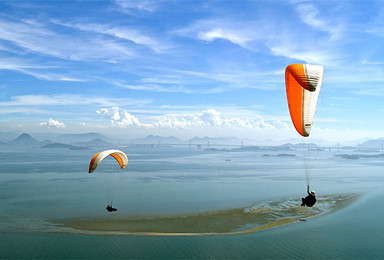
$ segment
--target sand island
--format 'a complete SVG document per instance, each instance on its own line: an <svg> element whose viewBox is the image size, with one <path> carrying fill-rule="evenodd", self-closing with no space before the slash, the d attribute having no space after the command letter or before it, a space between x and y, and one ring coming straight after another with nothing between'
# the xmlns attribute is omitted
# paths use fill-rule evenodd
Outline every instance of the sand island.
<svg viewBox="0 0 384 260"><path fill-rule="evenodd" d="M287 224L300 220L306 220L317 215L330 213L346 206L353 202L359 195L331 195L319 198L315 206L310 208L300 206L298 200L273 200L261 202L249 207L215 211L165 216L127 216L111 215L107 217L91 218L75 218L54 220L53 223L59 228L54 232L65 232L86 234L93 235L137 235L172 236L215 235L232 235L259 231L269 228Z"/></svg>

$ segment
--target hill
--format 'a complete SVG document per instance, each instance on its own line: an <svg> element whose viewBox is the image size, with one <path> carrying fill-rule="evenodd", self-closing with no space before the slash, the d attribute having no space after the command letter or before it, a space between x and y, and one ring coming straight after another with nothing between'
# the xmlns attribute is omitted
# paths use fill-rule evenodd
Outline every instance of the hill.
<svg viewBox="0 0 384 260"><path fill-rule="evenodd" d="M132 140L132 143L135 144L180 144L185 142L173 136L165 137L150 135L144 138L140 138Z"/></svg>
<svg viewBox="0 0 384 260"><path fill-rule="evenodd" d="M367 149L371 148L372 149L384 149L384 138L380 138L378 139L370 140L366 141L358 146L359 148L363 148Z"/></svg>
<svg viewBox="0 0 384 260"><path fill-rule="evenodd" d="M107 142L109 141L109 138L103 135L96 133L85 133L81 134L68 134L60 135L54 138L54 141L60 143L64 143L68 144L80 142L89 142L96 139L99 139L104 141Z"/></svg>
<svg viewBox="0 0 384 260"><path fill-rule="evenodd" d="M113 145L99 138L97 138L87 142L76 142L72 144L76 146L79 147L102 147L113 146Z"/></svg>
<svg viewBox="0 0 384 260"><path fill-rule="evenodd" d="M40 147L46 149L46 148L55 149L59 148L60 149L69 149L74 147L74 146L66 144L58 143L50 143L52 144L47 144Z"/></svg>
<svg viewBox="0 0 384 260"><path fill-rule="evenodd" d="M50 143L52 144L47 144L40 147L43 149L64 149L77 150L81 150L88 149L90 148L84 147L80 147L66 144L60 143Z"/></svg>
<svg viewBox="0 0 384 260"><path fill-rule="evenodd" d="M28 134L27 133L23 133L15 139L8 142L7 144L17 147L32 147L41 146L41 142L38 141L32 137Z"/></svg>
<svg viewBox="0 0 384 260"><path fill-rule="evenodd" d="M198 138L200 137L195 137L191 139L188 141L192 144L205 144L216 145L214 144L221 145L240 145L242 144L242 140L235 137L222 137L214 138L206 137ZM248 140L247 140L248 142L250 141Z"/></svg>

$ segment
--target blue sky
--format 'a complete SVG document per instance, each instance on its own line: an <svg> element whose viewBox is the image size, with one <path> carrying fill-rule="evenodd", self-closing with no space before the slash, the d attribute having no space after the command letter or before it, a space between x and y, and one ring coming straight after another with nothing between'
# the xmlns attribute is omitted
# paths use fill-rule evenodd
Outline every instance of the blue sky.
<svg viewBox="0 0 384 260"><path fill-rule="evenodd" d="M21 1L6 0L0 3L0 131L73 133L95 132L119 135L129 138L143 137L149 134L168 136L173 135L179 138L233 136L263 140L269 138L280 140L297 136L289 117L284 81L285 67L293 62L324 65L325 72L312 134L327 140L341 141L367 137L374 138L383 136L384 116L384 1L321 1L279 0L275 1L195 0L115 0Z"/></svg>

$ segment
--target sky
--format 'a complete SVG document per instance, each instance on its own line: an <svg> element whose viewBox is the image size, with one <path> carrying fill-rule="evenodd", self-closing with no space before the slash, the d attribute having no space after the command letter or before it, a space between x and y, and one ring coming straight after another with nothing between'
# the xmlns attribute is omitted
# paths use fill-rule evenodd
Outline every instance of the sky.
<svg viewBox="0 0 384 260"><path fill-rule="evenodd" d="M341 141L383 137L384 117L384 1L282 0L90 0L43 1L1 0L0 5L0 132L55 133L80 133L95 132L127 138L139 138L150 134L188 139L196 136L249 138L258 140L299 138L291 122L286 97L284 75L286 66L293 63L324 65L324 76L311 136L331 141Z"/></svg>

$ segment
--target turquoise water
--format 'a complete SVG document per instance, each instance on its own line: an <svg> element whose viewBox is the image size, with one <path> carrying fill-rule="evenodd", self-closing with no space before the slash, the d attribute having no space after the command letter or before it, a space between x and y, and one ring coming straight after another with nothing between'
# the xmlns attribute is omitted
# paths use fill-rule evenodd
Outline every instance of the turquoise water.
<svg viewBox="0 0 384 260"><path fill-rule="evenodd" d="M183 237L103 236L49 233L44 232L51 227L47 223L50 219L102 217L108 214L105 210L106 203L112 196L118 215L135 216L139 215L152 216L192 213L252 206L266 200L286 198L299 198L305 194L306 181L300 151L295 152L296 157L263 156L264 154L275 155L279 153L270 151L254 152L221 152L211 153L193 149L169 148L122 148L129 156L129 165L121 174L110 179L106 176L117 175L113 159L104 161L93 175L87 173L89 160L96 151L49 150L35 149L26 152L16 151L0 151L1 188L0 193L0 258L197 258L382 258L384 254L384 226L381 220L384 212L384 181L383 172L384 160L377 158L358 160L349 160L333 157L336 152L320 152L311 173L311 184L319 196L332 194L355 193L363 194L356 202L341 210L299 222L259 232L239 235Z"/></svg>

